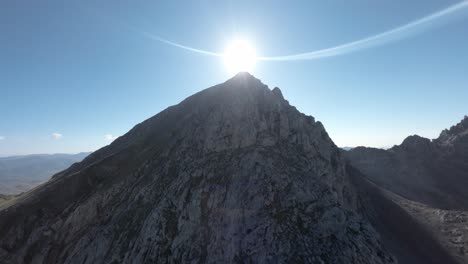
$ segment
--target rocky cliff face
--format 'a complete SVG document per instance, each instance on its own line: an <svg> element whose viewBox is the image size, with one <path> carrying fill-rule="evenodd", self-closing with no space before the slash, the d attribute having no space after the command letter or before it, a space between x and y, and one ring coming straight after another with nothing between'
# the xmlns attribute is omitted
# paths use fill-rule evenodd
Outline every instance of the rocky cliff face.
<svg viewBox="0 0 468 264"><path fill-rule="evenodd" d="M460 123L448 130L444 130L437 139L431 140L417 136L411 136L405 139L402 144L387 150L359 147L342 153L350 160L351 164L362 172L373 182L382 187L408 199L442 209L468 209L468 152L468 117L465 117Z"/></svg>
<svg viewBox="0 0 468 264"><path fill-rule="evenodd" d="M394 259L383 247L376 232L357 211L357 195L349 180L339 151L327 134L321 123L299 112L286 101L278 88L271 90L248 73L240 73L225 83L209 88L141 123L110 145L92 154L83 161L56 175L45 185L20 197L11 205L0 212L0 263L11 263L230 263L393 263Z"/></svg>

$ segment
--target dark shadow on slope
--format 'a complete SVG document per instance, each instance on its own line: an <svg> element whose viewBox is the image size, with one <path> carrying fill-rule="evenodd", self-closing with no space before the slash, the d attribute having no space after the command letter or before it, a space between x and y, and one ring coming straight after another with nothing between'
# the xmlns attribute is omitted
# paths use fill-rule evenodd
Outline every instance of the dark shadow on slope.
<svg viewBox="0 0 468 264"><path fill-rule="evenodd" d="M358 170L347 164L347 169L352 181L360 195L360 204L362 213L367 216L373 226L381 236L382 241L387 249L394 254L400 264L421 264L440 263L451 264L456 262L442 247L431 234L420 225L405 211L397 204L387 198L377 186L367 180L365 176Z"/></svg>

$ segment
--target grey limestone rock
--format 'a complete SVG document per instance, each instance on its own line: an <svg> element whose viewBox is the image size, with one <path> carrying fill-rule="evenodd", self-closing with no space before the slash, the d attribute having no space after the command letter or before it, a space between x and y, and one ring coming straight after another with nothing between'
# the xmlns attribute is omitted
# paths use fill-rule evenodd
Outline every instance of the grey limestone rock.
<svg viewBox="0 0 468 264"><path fill-rule="evenodd" d="M169 108L138 125L110 145L88 156L85 160L54 176L52 180L34 191L17 199L15 203L0 212L0 262L5 263L395 263L394 257L382 246L378 235L363 216L357 210L357 195L350 182L339 150L329 137L321 123L299 112L286 101L278 88L272 90L248 73L240 73L226 82L204 90Z"/></svg>

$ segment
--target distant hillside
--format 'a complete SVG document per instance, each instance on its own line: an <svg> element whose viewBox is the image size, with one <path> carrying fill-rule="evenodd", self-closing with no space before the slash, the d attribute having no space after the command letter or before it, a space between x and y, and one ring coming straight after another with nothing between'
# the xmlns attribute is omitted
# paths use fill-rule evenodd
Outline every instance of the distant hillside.
<svg viewBox="0 0 468 264"><path fill-rule="evenodd" d="M40 154L21 156L4 157L0 158L0 194L17 194L28 190L46 181L54 174L67 168L74 163L80 161L86 157L89 153L80 153L78 154Z"/></svg>
<svg viewBox="0 0 468 264"><path fill-rule="evenodd" d="M342 153L350 160L352 165L366 175L373 183L407 199L442 209L468 209L468 152L468 115L461 122L449 129L444 130L437 139L432 140L415 135L407 137L401 145L395 146L387 150L362 147L358 147Z"/></svg>

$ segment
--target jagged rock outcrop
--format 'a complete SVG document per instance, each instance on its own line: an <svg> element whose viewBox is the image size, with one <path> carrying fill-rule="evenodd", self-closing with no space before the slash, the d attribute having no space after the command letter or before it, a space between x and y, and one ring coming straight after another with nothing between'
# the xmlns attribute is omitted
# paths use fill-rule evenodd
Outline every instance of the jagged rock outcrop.
<svg viewBox="0 0 468 264"><path fill-rule="evenodd" d="M402 144L386 150L362 147L358 147L343 153L353 166L365 174L371 181L384 188L410 200L426 204L440 209L468 209L468 162L468 117L465 117L460 123L448 130L444 130L437 139L431 140L417 136L411 136L405 139Z"/></svg>
<svg viewBox="0 0 468 264"><path fill-rule="evenodd" d="M465 116L463 120L456 125L453 126L449 129L445 129L445 130L441 132L440 137L435 140L438 144L443 145L449 145L462 147L460 146L462 143L466 143L466 138L468 134L468 116ZM466 148L463 149L466 150Z"/></svg>
<svg viewBox="0 0 468 264"><path fill-rule="evenodd" d="M299 112L286 101L278 88L272 90L247 73L240 73L225 83L206 89L167 109L140 124L108 146L90 155L83 161L56 175L46 184L16 199L15 203L0 211L0 263L269 263L395 263L394 257L381 245L379 236L359 212L357 193L351 184L340 152L329 137L321 123Z"/></svg>

